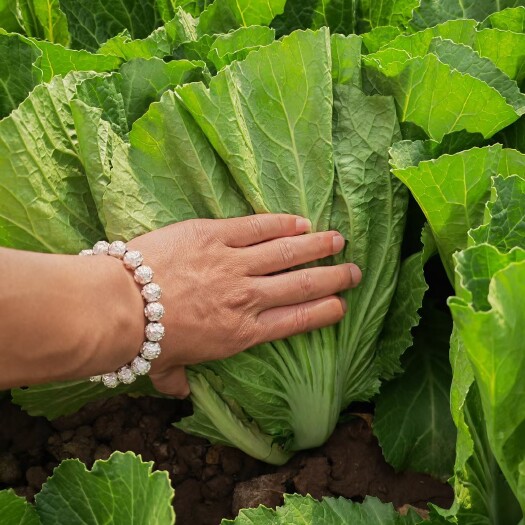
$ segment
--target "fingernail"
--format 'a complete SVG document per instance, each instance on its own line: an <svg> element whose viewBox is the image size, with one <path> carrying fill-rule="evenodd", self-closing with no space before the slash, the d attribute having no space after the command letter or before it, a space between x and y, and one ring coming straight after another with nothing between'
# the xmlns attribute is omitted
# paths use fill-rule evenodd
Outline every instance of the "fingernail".
<svg viewBox="0 0 525 525"><path fill-rule="evenodd" d="M299 233L303 233L311 231L311 223L310 219L302 218L303 217L296 219L296 232Z"/></svg>
<svg viewBox="0 0 525 525"><path fill-rule="evenodd" d="M333 249L334 253L338 253L339 252L343 249L345 242L344 238L339 234L337 234L333 236Z"/></svg>
<svg viewBox="0 0 525 525"><path fill-rule="evenodd" d="M347 303L345 299L341 297L340 298L340 299L343 311L345 314L347 311Z"/></svg>
<svg viewBox="0 0 525 525"><path fill-rule="evenodd" d="M353 287L357 286L360 282L362 278L362 273L358 266L354 264L350 264L350 271L352 279L352 283L351 287Z"/></svg>

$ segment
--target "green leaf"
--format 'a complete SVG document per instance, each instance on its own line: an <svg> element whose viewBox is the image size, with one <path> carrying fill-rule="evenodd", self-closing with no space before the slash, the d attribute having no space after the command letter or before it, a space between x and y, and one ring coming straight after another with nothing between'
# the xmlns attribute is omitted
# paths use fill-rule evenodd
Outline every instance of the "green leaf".
<svg viewBox="0 0 525 525"><path fill-rule="evenodd" d="M40 525L40 520L33 506L28 503L26 499L16 495L12 489L0 490L0 508L2 512L2 525Z"/></svg>
<svg viewBox="0 0 525 525"><path fill-rule="evenodd" d="M298 29L318 29L322 27L328 27L332 33L340 33L347 34L355 32L357 1L353 0L287 0L285 5L283 14L276 17L272 24L276 31L279 37Z"/></svg>
<svg viewBox="0 0 525 525"><path fill-rule="evenodd" d="M482 58L468 46L439 38L435 38L431 41L429 50L437 56L440 61L452 67L453 69L481 80L498 91L508 104L512 106L518 115L525 113L525 95L521 94L519 89L516 83L494 65L492 61L486 58Z"/></svg>
<svg viewBox="0 0 525 525"><path fill-rule="evenodd" d="M406 28L412 17L412 11L420 5L420 0L393 0L387 1L361 0L359 7L359 26L360 32L365 32L381 26L391 26L395 27Z"/></svg>
<svg viewBox="0 0 525 525"><path fill-rule="evenodd" d="M67 46L70 39L66 17L62 11L59 0L17 0L17 11L20 23L27 35Z"/></svg>
<svg viewBox="0 0 525 525"><path fill-rule="evenodd" d="M83 49L94 52L105 42L112 37L127 29L133 39L146 38L159 24L154 0L60 0L60 6L66 15L71 37L71 46L75 49Z"/></svg>
<svg viewBox="0 0 525 525"><path fill-rule="evenodd" d="M432 53L411 58L407 51L390 47L397 43L397 38L386 48L365 57L364 61L369 78L380 92L393 95L396 100L400 121L413 123L421 127L430 138L440 141L445 135L457 131L466 130L472 133L480 133L488 138L516 120L519 115L503 96L481 79L459 71L451 65L443 63L437 55ZM425 43L421 42L417 53L424 52ZM482 115L478 112L479 107L486 108ZM441 102L447 100L446 105Z"/></svg>
<svg viewBox="0 0 525 525"><path fill-rule="evenodd" d="M214 65L217 70L218 70L236 60L243 60L252 51L264 46L271 44L275 38L275 31L265 26L251 26L247 28L243 27L224 35L217 36L211 45L207 57Z"/></svg>
<svg viewBox="0 0 525 525"><path fill-rule="evenodd" d="M41 52L23 38L18 35L8 35L0 34L0 118L7 116L13 110L23 101L34 87L42 81L42 71L36 64L41 54Z"/></svg>
<svg viewBox="0 0 525 525"><path fill-rule="evenodd" d="M451 412L458 430L453 483L455 499L451 509L439 509L434 507L431 514L432 522L443 523L437 516L446 517L445 523L475 523L481 525L492 525L497 522L506 525L516 525L522 516L519 505L501 471L491 450L485 426L478 387L474 381L473 372L464 348L459 339L455 328L451 340L450 356L453 369L453 378L451 392Z"/></svg>
<svg viewBox="0 0 525 525"><path fill-rule="evenodd" d="M423 249L407 258L402 262L396 289L392 300L378 344L377 351L378 357L381 362L382 378L391 379L396 374L402 371L399 360L404 351L413 344L412 329L418 325L420 317L419 311L423 303L423 298L428 288L424 275L424 267L429 258L436 252L436 245L430 229L427 223L422 233L422 239Z"/></svg>
<svg viewBox="0 0 525 525"><path fill-rule="evenodd" d="M96 210L78 154L76 135L68 102L73 93L76 79L72 76L65 80L56 76L50 84L37 86L26 100L11 115L0 122L0 200L3 204L0 214L0 244L35 251L66 253L74 253L104 237L102 228L96 217Z"/></svg>
<svg viewBox="0 0 525 525"><path fill-rule="evenodd" d="M216 0L200 14L198 21L197 27L198 35L226 33L232 29L257 25L269 25L272 20L278 15L283 12L286 0Z"/></svg>
<svg viewBox="0 0 525 525"><path fill-rule="evenodd" d="M492 202L487 203L487 208L485 214L488 219L482 226L469 232L469 236L474 244L487 243L496 248L505 252L510 251L513 247L518 246L525 248L525 197L525 176L522 172L522 177L513 175L507 178L497 177L493 180L493 197Z"/></svg>
<svg viewBox="0 0 525 525"><path fill-rule="evenodd" d="M131 452L124 453L114 452L107 461L97 460L90 471L78 460L65 460L55 469L53 474L43 486L42 490L36 497L36 507L43 525L66 523L97 525L102 523L148 525L166 525L175 523L175 517L171 501L175 493L170 485L167 472L160 471L152 472L153 462L143 462Z"/></svg>
<svg viewBox="0 0 525 525"><path fill-rule="evenodd" d="M497 67L518 83L523 89L523 83L525 79L525 34L521 33L515 33L511 31L503 31L496 29L485 29L474 34L475 38L471 45L475 51L483 57L490 59Z"/></svg>
<svg viewBox="0 0 525 525"><path fill-rule="evenodd" d="M414 511L410 511L406 516L399 515L390 503L382 503L377 498L367 497L363 503L357 503L341 498L325 498L321 501L316 501L310 496L304 496L284 494L284 505L274 510L261 506L256 509L243 509L235 520L223 520L221 525L251 525L255 523L262 525L281 525L296 524L313 525L321 523L325 525L344 525L350 523L354 525L389 525L416 524L423 521Z"/></svg>
<svg viewBox="0 0 525 525"><path fill-rule="evenodd" d="M381 48L396 38L401 32L398 28L390 26L381 26L373 29L369 32L361 35L365 47L368 53L372 53L376 52Z"/></svg>
<svg viewBox="0 0 525 525"><path fill-rule="evenodd" d="M361 54L362 42L361 38L355 35L350 35L346 37L338 34L332 34L331 39L332 71L333 82L337 84L353 84L355 87L362 88L361 62Z"/></svg>
<svg viewBox="0 0 525 525"><path fill-rule="evenodd" d="M421 0L420 5L414 12L411 26L417 29L423 29L453 19L468 18L482 21L490 14L507 8L523 5L522 0L500 0L496 2L492 0L442 0L438 2L431 0Z"/></svg>
<svg viewBox="0 0 525 525"><path fill-rule="evenodd" d="M402 180L409 188L425 214L434 234L439 252L450 279L453 283L453 270L452 255L455 251L467 247L468 230L482 224L484 206L490 195L491 178L498 174L505 176L516 173L515 169L522 169L523 156L512 150L502 150L501 146L496 145L483 148L475 148L452 155L445 155L435 160L425 160L416 165L393 170L394 174Z"/></svg>
<svg viewBox="0 0 525 525"><path fill-rule="evenodd" d="M449 394L452 375L448 354L451 323L449 316L437 310L430 309L424 310L421 325L415 330L414 345L403 359L404 374L390 382L383 385L375 403L374 432L378 438L386 460L398 471L408 470L427 473L445 481L451 475L454 461L456 432L449 408L450 401Z"/></svg>
<svg viewBox="0 0 525 525"><path fill-rule="evenodd" d="M105 191L101 205L104 222L109 238L132 237L176 221L199 217L223 218L249 214L250 208L238 193L222 161L217 156L202 132L172 92L167 92L158 104L153 104L145 115L135 123L129 136L130 146L120 143L115 149L112 162L114 167L109 176L110 182Z"/></svg>
<svg viewBox="0 0 525 525"><path fill-rule="evenodd" d="M89 402L99 399L110 398L122 394L158 395L148 378L141 377L131 385L121 384L114 389L108 389L99 383L95 383L88 381L79 381L57 382L34 386L23 389L12 389L13 402L19 405L28 413L33 416L43 416L50 420L56 419L58 417L75 413L83 406Z"/></svg>
<svg viewBox="0 0 525 525"><path fill-rule="evenodd" d="M98 52L104 55L114 55L128 61L134 58L164 58L172 53L173 43L165 28L161 27L152 32L146 39L133 39L127 29L106 41L100 48Z"/></svg>
<svg viewBox="0 0 525 525"><path fill-rule="evenodd" d="M524 484L525 480L525 456L522 447L525 417L524 399L521 393L521 378L525 368L523 349L525 320L523 316L521 283L525 280L525 259L497 271L496 268L471 265L460 268L457 272L464 281L483 284L489 278L488 293L472 293L472 302L468 303L460 298L451 299L449 303L461 339L473 368L477 384L479 388L490 446L509 484L520 503L523 512L525 508ZM479 245L469 250L483 249L485 245ZM508 256L510 261L513 255L511 251ZM521 255L525 255L525 250L521 250Z"/></svg>
<svg viewBox="0 0 525 525"><path fill-rule="evenodd" d="M257 213L272 211L298 214L311 218L314 230L326 229L332 191L333 169L331 149L331 99L330 43L327 31L322 30L316 33L299 32L249 55L243 62L236 62L213 78L208 89L202 84L190 84L177 88L177 92L190 112L227 165L245 197ZM290 87L282 90L283 84Z"/></svg>
<svg viewBox="0 0 525 525"><path fill-rule="evenodd" d="M485 19L482 25L484 27L499 29L507 31L512 31L518 33L525 33L525 7L520 6L513 8L508 8L492 14Z"/></svg>

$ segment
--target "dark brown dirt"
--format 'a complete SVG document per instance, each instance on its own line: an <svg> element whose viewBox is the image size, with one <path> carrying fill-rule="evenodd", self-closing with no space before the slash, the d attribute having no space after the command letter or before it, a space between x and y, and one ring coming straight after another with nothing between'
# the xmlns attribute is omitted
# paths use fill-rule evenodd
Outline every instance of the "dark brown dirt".
<svg viewBox="0 0 525 525"><path fill-rule="evenodd" d="M424 509L429 501L447 507L452 503L451 488L424 475L406 472L397 474L385 463L376 440L371 431L371 414L365 414L339 426L329 441L321 448L298 454L284 467L273 467L257 461L235 449L209 444L206 440L187 435L170 424L191 412L191 405L187 402L148 398L134 399L122 396L90 404L74 415L49 422L43 418L30 417L8 401L0 401L0 489L10 487L31 501L53 469L65 458L78 458L91 467L95 459L107 459L113 450L132 450L146 460L155 462L155 468L168 471L176 492L175 505L178 525L218 525L223 517L232 517L242 508L260 505L275 506L281 504L283 492L310 493L313 497L342 496L360 501L368 494L393 503L398 509L408 504Z"/></svg>

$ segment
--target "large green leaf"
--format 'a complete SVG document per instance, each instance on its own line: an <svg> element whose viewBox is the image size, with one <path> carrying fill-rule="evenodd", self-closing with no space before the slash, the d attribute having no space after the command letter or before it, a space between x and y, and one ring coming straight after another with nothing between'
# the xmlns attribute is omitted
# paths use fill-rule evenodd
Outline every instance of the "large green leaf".
<svg viewBox="0 0 525 525"><path fill-rule="evenodd" d="M213 78L208 89L202 84L188 84L177 89L177 93L229 168L237 183L256 212L275 211L298 214L311 218L314 230L326 229L332 191L333 169L331 149L331 109L332 105L331 84L330 41L326 30L314 34L297 32L286 39L249 55L244 62L236 62Z"/></svg>
<svg viewBox="0 0 525 525"><path fill-rule="evenodd" d="M450 316L439 311L429 308L424 311L421 325L415 330L414 345L402 359L404 374L390 382L383 385L375 403L374 433L378 438L386 460L397 470L409 470L428 473L445 481L451 475L454 461L456 432L450 413L450 399L449 394L452 375L448 355L451 326Z"/></svg>
<svg viewBox="0 0 525 525"><path fill-rule="evenodd" d="M110 523L117 525L167 525L175 523L175 516L171 501L175 493L170 485L167 472L158 471L152 472L153 462L143 462L131 452L123 453L115 452L107 461L97 460L90 471L78 460L65 460L55 469L53 474L43 486L42 490L36 497L36 508L42 525L62 524L95 525Z"/></svg>
<svg viewBox="0 0 525 525"><path fill-rule="evenodd" d="M435 160L425 160L414 166L395 166L394 172L409 188L425 214L434 234L441 257L451 281L453 281L453 270L452 255L455 251L467 247L468 230L478 226L482 223L485 202L490 198L491 177L499 174L507 176L523 169L523 156L513 150L502 149L499 145L482 148L475 148L452 155L445 155Z"/></svg>
<svg viewBox="0 0 525 525"><path fill-rule="evenodd" d="M76 134L68 101L74 91L75 77L71 77L66 81L57 76L50 84L37 86L28 98L11 115L0 122L0 199L2 206L0 213L0 244L35 251L73 253L103 237L103 231L96 215L96 210L78 154Z"/></svg>
<svg viewBox="0 0 525 525"><path fill-rule="evenodd" d="M490 14L506 8L520 6L524 5L523 0L499 0L496 2L493 0L443 0L439 1L431 0L421 0L420 5L415 11L411 24L415 29L421 29L434 26L437 24L453 19L469 18L482 21Z"/></svg>
<svg viewBox="0 0 525 525"><path fill-rule="evenodd" d="M0 507L2 515L2 525L40 525L40 520L34 508L28 503L26 499L18 496L17 496L12 489L0 491Z"/></svg>
<svg viewBox="0 0 525 525"><path fill-rule="evenodd" d="M42 81L42 71L35 64L42 53L19 35L8 35L0 34L0 118L5 117L23 101L34 87Z"/></svg>
<svg viewBox="0 0 525 525"><path fill-rule="evenodd" d="M251 209L240 196L227 170L212 148L200 129L171 91L167 92L158 104L153 104L148 112L135 123L129 137L130 144L120 143L114 150L112 163L114 167L109 174L110 183L103 194L102 212L105 227L109 238L131 237L170 223L198 217L224 218L249 214Z"/></svg>
<svg viewBox="0 0 525 525"><path fill-rule="evenodd" d="M353 0L287 0L283 14L275 18L271 25L276 29L278 36L289 33L297 29L318 29L322 27L328 27L334 33L341 33L346 34L355 33L357 1Z"/></svg>
<svg viewBox="0 0 525 525"><path fill-rule="evenodd" d="M71 46L76 49L83 49L94 52L106 41L127 28L132 38L146 38L159 24L158 14L153 0L60 0L60 5L66 16L71 36Z"/></svg>
<svg viewBox="0 0 525 525"><path fill-rule="evenodd" d="M261 506L256 509L243 509L235 520L223 520L221 525L251 525L256 523L262 525L288 525L295 524L314 525L318 524L329 525L344 525L350 523L354 525L389 525L416 524L423 521L412 509L406 516L402 516L395 511L392 505L383 503L375 498L367 497L363 503L357 503L341 498L325 498L321 501L317 501L309 496L290 495L286 494L284 498L284 505L274 510Z"/></svg>
<svg viewBox="0 0 525 525"><path fill-rule="evenodd" d="M461 130L482 134L489 137L513 122L523 113L523 98L515 84L487 60L479 57L466 46L437 40L432 47L431 33L427 30L425 39L396 39L383 49L367 56L364 60L370 80L380 92L393 95L396 100L400 121L415 124L422 128L429 137L439 141L447 134ZM482 115L478 112L479 107L485 108ZM502 91L498 91L491 86L495 86Z"/></svg>

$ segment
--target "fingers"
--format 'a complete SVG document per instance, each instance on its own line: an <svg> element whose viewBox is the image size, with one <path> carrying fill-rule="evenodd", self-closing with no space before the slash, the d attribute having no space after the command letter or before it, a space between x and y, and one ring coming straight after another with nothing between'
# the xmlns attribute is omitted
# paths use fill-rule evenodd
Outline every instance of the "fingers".
<svg viewBox="0 0 525 525"><path fill-rule="evenodd" d="M262 309L267 309L280 306L294 305L333 295L344 290L357 286L361 279L361 272L355 264L340 264L342 265L310 268L267 277L256 277L257 292L261 302L260 305Z"/></svg>
<svg viewBox="0 0 525 525"><path fill-rule="evenodd" d="M188 383L184 366L176 366L160 372L154 373L150 373L150 378L154 386L158 391L171 396L182 399L187 397L190 393L190 388Z"/></svg>
<svg viewBox="0 0 525 525"><path fill-rule="evenodd" d="M288 269L298 265L305 264L340 252L344 246L344 239L339 233L332 231L292 237L286 237L265 242L261 244L243 249L241 253L242 260L250 275L265 275Z"/></svg>
<svg viewBox="0 0 525 525"><path fill-rule="evenodd" d="M343 317L346 311L346 304L342 298L335 296L331 296L292 306L284 306L270 309L259 314L258 319L260 338L256 343L260 343L274 340L281 339L327 326L339 322Z"/></svg>
<svg viewBox="0 0 525 525"><path fill-rule="evenodd" d="M220 234L221 240L230 247L242 247L249 246L273 239L285 236L294 236L304 233L310 229L311 225L310 221L299 216L282 214L259 214L246 217L237 218L221 221L224 226Z"/></svg>

